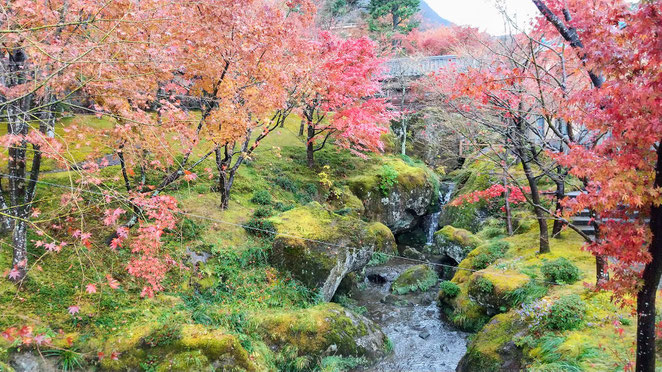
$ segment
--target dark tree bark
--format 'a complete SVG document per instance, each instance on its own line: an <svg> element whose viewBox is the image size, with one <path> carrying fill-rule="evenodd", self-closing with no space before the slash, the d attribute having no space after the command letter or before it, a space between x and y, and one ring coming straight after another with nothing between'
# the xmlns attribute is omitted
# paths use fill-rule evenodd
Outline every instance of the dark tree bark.
<svg viewBox="0 0 662 372"><path fill-rule="evenodd" d="M309 168L313 168L315 164L314 157L314 145L315 129L311 119L307 119L307 140L306 144L307 164Z"/></svg>
<svg viewBox="0 0 662 372"><path fill-rule="evenodd" d="M650 212L650 229L652 233L652 240L647 250L653 259L645 265L642 277L643 285L637 296L637 337L636 372L644 372L655 371L656 362L655 357L655 321L656 311L655 304L657 291L662 271L662 205L652 205ZM662 140L658 145L657 153L656 172L654 187L662 188Z"/></svg>
<svg viewBox="0 0 662 372"><path fill-rule="evenodd" d="M9 200L2 198L1 203L7 206L7 216L11 221L4 220L3 225L11 228L13 249L12 268L18 273L11 278L16 282L21 282L27 274L28 265L27 240L28 222L31 212L40 171L42 153L39 145L31 144L25 140L12 144L8 151L9 158L8 165L8 192ZM45 136L52 131L54 116L52 109L52 96L47 89L42 99L36 101L33 94L28 94L4 105L7 122L7 133L18 136L26 136L30 129L29 123L37 119L39 123L39 131ZM3 62L3 68L8 75L4 75L6 86L12 86L23 84L27 81L29 68L27 61L28 57L22 49L16 49L8 52L7 58ZM28 161L27 152L31 145L32 162L29 171L26 166ZM34 107L40 107L37 111Z"/></svg>
<svg viewBox="0 0 662 372"><path fill-rule="evenodd" d="M560 216L563 208L561 204L561 200L565 197L565 181L556 181L556 193L555 212L557 216ZM552 233L552 238L559 238L564 225L563 221L559 219L555 219L553 224Z"/></svg>
<svg viewBox="0 0 662 372"><path fill-rule="evenodd" d="M248 130L242 143L240 150L235 151L238 142L232 142L216 148L215 153L217 169L219 173L219 180L218 191L221 197L220 209L225 210L229 205L231 189L238 169L259 145L260 141L284 123L293 108L288 106L287 108L280 110L272 117L270 122L265 124L266 126L264 131L254 139L251 137L252 133L252 129Z"/></svg>
<svg viewBox="0 0 662 372"><path fill-rule="evenodd" d="M534 205L534 212L540 229L539 240L539 254L550 253L548 228L546 216L547 216L544 210L540 207L541 203L540 194L537 184L537 180L532 171L529 162L522 162L524 172L531 190L531 199Z"/></svg>
<svg viewBox="0 0 662 372"><path fill-rule="evenodd" d="M301 121L299 129L298 136L303 136L304 132L305 127L306 129L306 124L307 122L305 118L302 118Z"/></svg>
<svg viewBox="0 0 662 372"><path fill-rule="evenodd" d="M511 208L509 200L510 194L510 192L507 186L507 179L504 174L503 183L505 191L504 194L505 202L506 224L507 232L508 236L513 236L512 217Z"/></svg>

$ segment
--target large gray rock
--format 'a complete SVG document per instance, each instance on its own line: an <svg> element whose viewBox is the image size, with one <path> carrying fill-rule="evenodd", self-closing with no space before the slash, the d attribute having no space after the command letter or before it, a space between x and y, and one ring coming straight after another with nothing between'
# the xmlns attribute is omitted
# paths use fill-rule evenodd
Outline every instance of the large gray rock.
<svg viewBox="0 0 662 372"><path fill-rule="evenodd" d="M274 266L290 271L293 276L312 289L320 291L325 301L330 301L343 280L348 274L362 269L371 259L373 252L396 253L395 240L390 230L380 222L368 223L356 218L332 213L315 201L305 206L293 209L269 220L274 223L278 234L274 240L270 260Z"/></svg>
<svg viewBox="0 0 662 372"><path fill-rule="evenodd" d="M382 181L379 169L374 172L350 178L348 182L351 191L362 201L365 208L364 216L370 219L384 224L396 234L408 231L415 227L418 223L420 218L427 214L428 208L437 198L435 191L435 185L430 172L426 172L424 168L409 165L399 158L388 160L386 165L398 172L397 181L387 190L383 190L379 187Z"/></svg>
<svg viewBox="0 0 662 372"><path fill-rule="evenodd" d="M15 372L56 372L58 369L53 359L42 357L27 351L15 353L10 357L9 365L13 368Z"/></svg>
<svg viewBox="0 0 662 372"><path fill-rule="evenodd" d="M434 241L432 245L426 245L424 248L424 253L439 256L445 256L453 259L456 263L460 263L468 254L472 250L482 244L482 240L467 230L455 228L449 225L445 226L434 234Z"/></svg>

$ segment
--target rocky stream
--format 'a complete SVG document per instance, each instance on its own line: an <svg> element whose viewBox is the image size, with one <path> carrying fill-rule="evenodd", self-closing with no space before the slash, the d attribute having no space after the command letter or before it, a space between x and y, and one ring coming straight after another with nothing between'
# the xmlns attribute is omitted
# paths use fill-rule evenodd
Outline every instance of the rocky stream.
<svg viewBox="0 0 662 372"><path fill-rule="evenodd" d="M379 325L390 340L393 346L393 353L369 367L361 370L374 372L383 371L441 371L454 371L458 363L466 351L466 333L454 329L443 321L436 300L439 286L435 286L424 292L415 292L402 295L393 295L390 289L393 282L403 271L412 266L412 262L396 258L382 265L368 268L364 284L354 297L360 306L364 306L367 310L366 316Z"/></svg>

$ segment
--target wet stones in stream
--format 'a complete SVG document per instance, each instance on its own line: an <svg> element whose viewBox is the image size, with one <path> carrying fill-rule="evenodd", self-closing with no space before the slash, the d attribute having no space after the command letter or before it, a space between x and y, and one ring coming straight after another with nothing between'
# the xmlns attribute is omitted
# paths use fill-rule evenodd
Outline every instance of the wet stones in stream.
<svg viewBox="0 0 662 372"><path fill-rule="evenodd" d="M359 306L364 306L367 311L366 316L381 326L382 330L390 338L394 352L371 366L364 367L359 371L427 371L454 371L459 361L466 352L466 334L455 330L441 319L440 312L435 300L438 292L438 284L423 292L416 291L401 295L391 293L390 286L402 272L415 265L404 260L394 259L381 266L366 268L366 280L359 290L353 296Z"/></svg>

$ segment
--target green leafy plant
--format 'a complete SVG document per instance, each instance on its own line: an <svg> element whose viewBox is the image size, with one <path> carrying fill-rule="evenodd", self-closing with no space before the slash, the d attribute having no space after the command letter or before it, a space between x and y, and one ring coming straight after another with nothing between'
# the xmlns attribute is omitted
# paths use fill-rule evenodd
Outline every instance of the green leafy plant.
<svg viewBox="0 0 662 372"><path fill-rule="evenodd" d="M271 217L274 213L272 208L268 206L260 206L254 211L253 216L257 218L266 218Z"/></svg>
<svg viewBox="0 0 662 372"><path fill-rule="evenodd" d="M261 205L268 205L272 204L272 197L270 193L266 190L262 189L261 190L257 190L254 192L250 201L253 203Z"/></svg>
<svg viewBox="0 0 662 372"><path fill-rule="evenodd" d="M379 252L374 252L371 257L370 261L368 262L367 266L376 266L381 265L385 263L389 260L389 256L383 253Z"/></svg>
<svg viewBox="0 0 662 372"><path fill-rule="evenodd" d="M397 184L398 172L392 167L388 165L383 165L381 169L379 174L380 182L379 187L383 195L386 196L388 195L394 185Z"/></svg>
<svg viewBox="0 0 662 372"><path fill-rule="evenodd" d="M266 219L253 217L244 225L244 228L248 234L262 238L272 237L276 230L274 224L270 221Z"/></svg>
<svg viewBox="0 0 662 372"><path fill-rule="evenodd" d="M460 289L458 285L450 281L443 281L440 285L440 291L442 295L446 298L451 299L456 297L460 293Z"/></svg>
<svg viewBox="0 0 662 372"><path fill-rule="evenodd" d="M483 295L488 295L494 292L494 284L488 279L481 276L472 281L469 287L469 291L471 294L478 295L482 294Z"/></svg>
<svg viewBox="0 0 662 372"><path fill-rule="evenodd" d="M281 175L276 178L274 182L283 189L294 193L298 191L299 189L299 185L288 177L284 175Z"/></svg>
<svg viewBox="0 0 662 372"><path fill-rule="evenodd" d="M482 252L475 256L472 262L472 268L476 270L480 270L484 269L498 259L503 258L505 254L510 247L510 243L503 241L495 241L490 243L489 243L487 247L484 252Z"/></svg>
<svg viewBox="0 0 662 372"><path fill-rule="evenodd" d="M52 349L44 352L44 355L51 357L54 357L58 359L57 363L59 368L64 371L71 371L75 370L82 369L83 355L75 350L67 349Z"/></svg>
<svg viewBox="0 0 662 372"><path fill-rule="evenodd" d="M550 311L545 323L548 328L562 331L575 329L579 327L583 322L586 310L586 304L576 293L561 297L551 305Z"/></svg>
<svg viewBox="0 0 662 372"><path fill-rule="evenodd" d="M552 282L563 284L561 283L571 284L580 279L581 275L580 270L572 262L565 258L562 257L555 260L544 262L541 270L546 280Z"/></svg>

